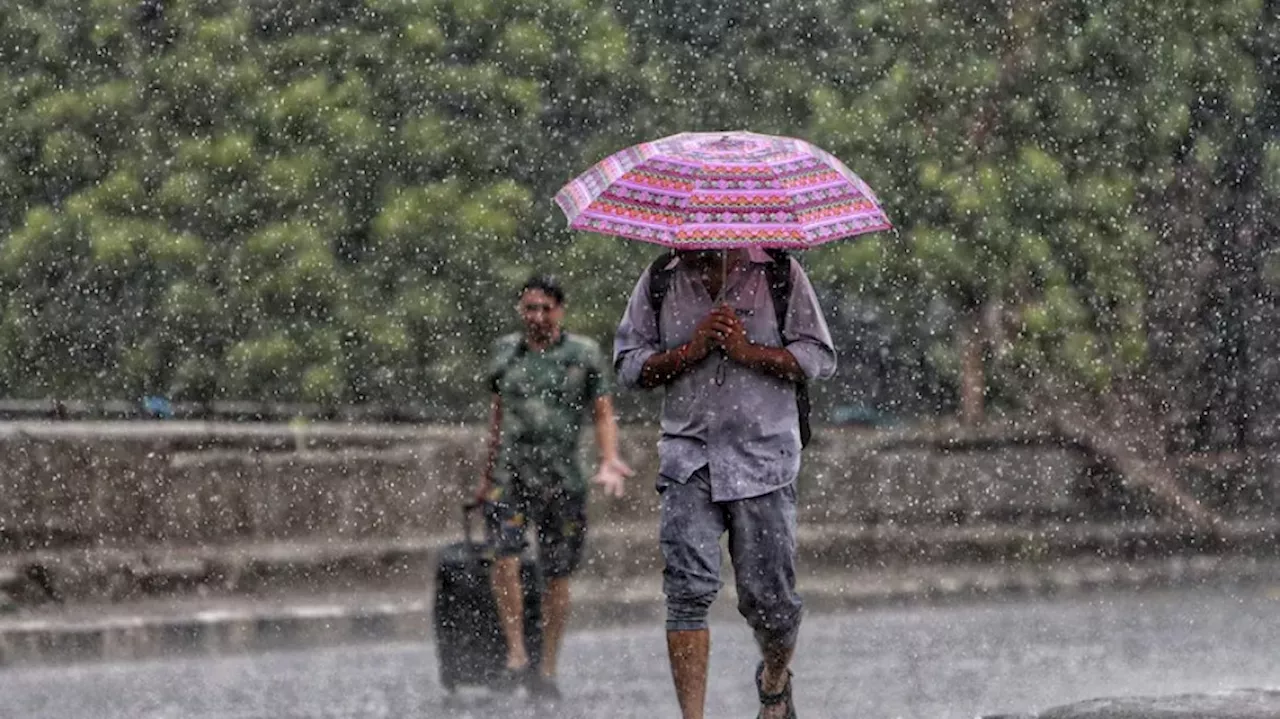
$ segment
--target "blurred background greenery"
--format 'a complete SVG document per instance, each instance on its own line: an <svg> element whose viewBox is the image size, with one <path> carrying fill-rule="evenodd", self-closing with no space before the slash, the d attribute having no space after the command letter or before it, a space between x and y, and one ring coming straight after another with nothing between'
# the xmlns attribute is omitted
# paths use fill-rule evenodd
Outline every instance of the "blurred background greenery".
<svg viewBox="0 0 1280 719"><path fill-rule="evenodd" d="M815 389L819 418L867 423L957 413L969 421L1071 397L1126 397L1203 445L1237 444L1268 433L1278 406L1276 194L1280 187L1278 3L1260 0L870 0L774 0L768 3L559 0L8 0L0 18L0 397L94 400L155 395L196 402L236 399L345 405L415 403L446 419L481 419L486 398L479 374L495 334L515 330L514 291L533 270L557 273L569 292L569 328L608 345L627 295L657 247L568 231L551 196L570 177L622 146L680 131L740 129L805 137L841 158L874 187L900 230L813 250L801 258L820 292L843 356L840 376ZM640 418L644 402L623 398L624 417Z"/></svg>

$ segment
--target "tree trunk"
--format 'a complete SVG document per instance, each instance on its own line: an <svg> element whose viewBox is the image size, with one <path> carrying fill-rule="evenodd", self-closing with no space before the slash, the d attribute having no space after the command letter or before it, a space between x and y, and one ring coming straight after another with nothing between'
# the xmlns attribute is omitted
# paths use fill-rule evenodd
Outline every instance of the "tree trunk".
<svg viewBox="0 0 1280 719"><path fill-rule="evenodd" d="M1106 394L1096 406L1089 407L1060 392L1050 392L1038 403L1046 414L1049 423L1058 434L1082 447L1114 468L1129 487L1146 493L1173 516L1181 518L1197 530L1210 533L1222 526L1223 520L1216 512L1205 506L1180 483L1178 476L1179 460L1167 453L1160 421L1138 399Z"/></svg>
<svg viewBox="0 0 1280 719"><path fill-rule="evenodd" d="M982 320L983 314L979 307L965 313L961 320L958 337L961 363L960 390L960 418L963 426L975 426L983 421L985 413L985 398L986 388L984 364L984 324Z"/></svg>

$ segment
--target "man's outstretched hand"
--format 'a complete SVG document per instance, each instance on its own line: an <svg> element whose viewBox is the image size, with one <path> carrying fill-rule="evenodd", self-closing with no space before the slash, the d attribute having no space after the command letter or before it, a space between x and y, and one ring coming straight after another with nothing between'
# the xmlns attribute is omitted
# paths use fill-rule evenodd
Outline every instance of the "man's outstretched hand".
<svg viewBox="0 0 1280 719"><path fill-rule="evenodd" d="M634 475L634 471L627 465L619 459L613 459L602 463L592 481L603 488L607 496L622 497L625 492L625 479Z"/></svg>

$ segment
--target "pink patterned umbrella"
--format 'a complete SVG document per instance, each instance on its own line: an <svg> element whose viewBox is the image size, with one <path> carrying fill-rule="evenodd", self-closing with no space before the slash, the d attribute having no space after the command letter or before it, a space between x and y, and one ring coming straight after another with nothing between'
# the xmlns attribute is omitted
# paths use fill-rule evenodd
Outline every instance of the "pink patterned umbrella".
<svg viewBox="0 0 1280 719"><path fill-rule="evenodd" d="M555 197L572 228L640 240L679 249L724 249L756 246L766 248L807 248L838 239L893 228L873 192L858 176L832 155L800 139L744 132L683 133L629 147L608 157L564 186Z"/></svg>

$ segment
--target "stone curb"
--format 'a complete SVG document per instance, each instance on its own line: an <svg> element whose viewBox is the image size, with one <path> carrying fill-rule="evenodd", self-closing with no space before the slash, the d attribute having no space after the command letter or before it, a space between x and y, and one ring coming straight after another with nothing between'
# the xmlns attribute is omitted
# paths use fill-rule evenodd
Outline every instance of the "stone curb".
<svg viewBox="0 0 1280 719"><path fill-rule="evenodd" d="M1163 696L1136 696L1093 699L1053 708L1038 714L1014 714L986 715L980 719L1273 719L1280 715L1280 691L1248 688L1230 690L1212 694L1182 694Z"/></svg>
<svg viewBox="0 0 1280 719"><path fill-rule="evenodd" d="M26 552L0 556L0 591L8 590L20 604L32 604L56 594L68 604L90 601L130 602L157 597L257 596L262 594L344 592L360 586L393 591L429 582L440 550L461 537L451 534L393 539L247 543L241 545L182 548L169 546ZM800 525L798 541L802 569L823 573L853 568L930 567L953 564L1038 564L1102 556L1114 561L1175 557L1277 557L1280 522L1234 522L1223 527L1214 538L1189 534L1181 523L1153 521L1126 523L1062 523L1031 527L980 525L926 527L888 524L855 527L815 524ZM651 575L661 566L652 522L632 522L624 524L604 524L593 529L580 577L605 581ZM31 587L25 576L31 567L40 567L53 581L45 588ZM20 601L34 589L35 599Z"/></svg>
<svg viewBox="0 0 1280 719"><path fill-rule="evenodd" d="M0 667L85 661L123 661L191 654L217 655L376 641L424 641L431 637L431 606L429 586L413 592L348 594L329 597L300 597L258 600L156 602L79 608L59 613L16 614L0 617ZM1009 566L974 566L927 570L829 572L802 577L800 590L810 611L834 611L885 604L1154 588L1194 586L1211 582L1218 585L1280 582L1280 561L1233 558L1196 557L1129 564L1089 561L1044 568ZM648 621L660 628L663 609L659 577L575 582L573 628L578 629ZM734 616L731 581L712 609L715 616Z"/></svg>

